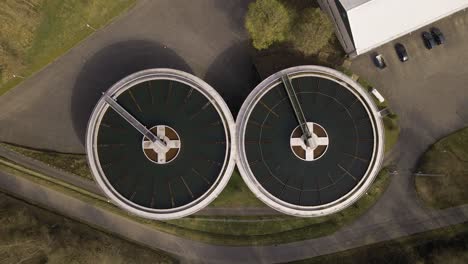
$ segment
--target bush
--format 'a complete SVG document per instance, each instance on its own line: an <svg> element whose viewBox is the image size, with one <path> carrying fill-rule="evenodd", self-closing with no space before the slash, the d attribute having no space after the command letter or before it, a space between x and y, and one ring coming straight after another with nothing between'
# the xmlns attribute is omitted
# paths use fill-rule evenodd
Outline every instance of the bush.
<svg viewBox="0 0 468 264"><path fill-rule="evenodd" d="M259 50L266 49L274 43L286 40L286 35L289 31L292 19L291 11L284 6L277 0L258 0L255 2L250 4L248 10L245 22L245 25L249 33L255 48Z"/></svg>
<svg viewBox="0 0 468 264"><path fill-rule="evenodd" d="M290 40L296 49L307 55L315 54L326 45L330 40L333 35L333 26L327 15L318 8L309 8L303 11L298 21L293 29Z"/></svg>
<svg viewBox="0 0 468 264"><path fill-rule="evenodd" d="M333 37L333 25L325 13L318 8L312 7L301 9L293 6L296 5L283 5L280 0L257 0L249 5L245 25L250 36L254 47L259 50L266 49L275 43L287 41L291 43L294 48L307 56L316 54L328 44Z"/></svg>

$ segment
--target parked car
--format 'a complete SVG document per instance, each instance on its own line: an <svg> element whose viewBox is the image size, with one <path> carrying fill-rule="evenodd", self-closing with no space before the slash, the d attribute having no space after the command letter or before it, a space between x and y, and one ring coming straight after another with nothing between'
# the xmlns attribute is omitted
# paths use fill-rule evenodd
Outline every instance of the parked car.
<svg viewBox="0 0 468 264"><path fill-rule="evenodd" d="M373 61L376 67L381 68L379 69L383 69L386 68L386 64L384 59L382 55L380 54L374 53L372 57L373 57Z"/></svg>
<svg viewBox="0 0 468 264"><path fill-rule="evenodd" d="M424 40L424 45L425 45L428 50L429 48L429 50L433 48L437 45L435 40L432 34L426 31L425 30L422 34L423 42Z"/></svg>
<svg viewBox="0 0 468 264"><path fill-rule="evenodd" d="M431 28L431 33L434 39L438 46L445 43L445 38L443 34L440 30L440 29L433 27L435 28Z"/></svg>
<svg viewBox="0 0 468 264"><path fill-rule="evenodd" d="M409 58L408 54L404 45L400 43L398 43L395 45L395 49L398 56L401 62L406 62Z"/></svg>

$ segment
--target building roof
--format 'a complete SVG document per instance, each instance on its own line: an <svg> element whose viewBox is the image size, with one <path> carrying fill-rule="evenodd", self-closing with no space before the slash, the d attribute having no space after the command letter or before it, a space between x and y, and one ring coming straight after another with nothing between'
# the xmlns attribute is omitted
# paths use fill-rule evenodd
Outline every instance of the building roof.
<svg viewBox="0 0 468 264"><path fill-rule="evenodd" d="M451 0L449 1L439 0L339 0L347 12L347 15L357 55L365 52L419 28L451 14L468 6L468 0Z"/></svg>
<svg viewBox="0 0 468 264"><path fill-rule="evenodd" d="M372 1L373 0L340 0L340 2L345 10L350 10L367 2Z"/></svg>

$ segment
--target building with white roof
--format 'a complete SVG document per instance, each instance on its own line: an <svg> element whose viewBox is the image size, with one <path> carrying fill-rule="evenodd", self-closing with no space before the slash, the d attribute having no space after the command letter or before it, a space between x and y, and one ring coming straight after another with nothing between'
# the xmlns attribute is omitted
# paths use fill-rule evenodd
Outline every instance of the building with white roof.
<svg viewBox="0 0 468 264"><path fill-rule="evenodd" d="M335 25L337 35L345 51L351 56L355 56L369 51L390 41L468 7L468 0L318 0L322 9L328 13Z"/></svg>

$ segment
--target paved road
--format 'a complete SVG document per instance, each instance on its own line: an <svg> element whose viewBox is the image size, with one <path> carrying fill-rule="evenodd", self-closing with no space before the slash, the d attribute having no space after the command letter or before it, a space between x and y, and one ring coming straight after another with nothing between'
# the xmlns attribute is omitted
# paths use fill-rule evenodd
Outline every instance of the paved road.
<svg viewBox="0 0 468 264"><path fill-rule="evenodd" d="M468 13L463 11L435 23L446 35L447 43L430 51L424 48L421 38L421 30L427 30L430 26L394 41L376 50L383 55L386 60L388 67L383 70L379 70L373 65L369 54L365 54L353 60L351 70L371 81L390 103L392 108L400 117L401 134L398 145L393 154L396 158L396 164L400 172L395 176L386 192L371 211L370 211L350 228L368 225L373 222L396 218L405 215L424 215L426 211L418 199L414 187L414 178L412 174L416 168L419 157L434 142L450 133L468 125L468 68L466 63L468 59ZM410 59L405 63L399 62L393 47L396 42L402 42L407 48Z"/></svg>
<svg viewBox="0 0 468 264"><path fill-rule="evenodd" d="M16 196L61 213L83 222L91 224L122 237L148 246L152 248L158 248L173 254L188 262L211 263L273 263L297 260L340 251L364 245L392 239L428 230L464 222L468 220L468 205L431 213L421 217L402 216L396 219L374 223L365 227L342 230L332 235L310 240L274 246L250 247L235 247L217 246L189 240L154 230L146 226L110 212L104 209L97 208L90 204L62 193L35 183L21 177L17 177L0 171L0 188Z"/></svg>
<svg viewBox="0 0 468 264"><path fill-rule="evenodd" d="M102 91L107 89L118 80L135 71L153 67L169 67L184 70L199 76L218 90L235 113L240 106L243 98L257 83L248 52L247 38L243 25L243 19L249 0L232 0L228 1L212 0L139 0L134 8L110 25L98 31L79 45L40 72L0 98L0 141L4 141L37 148L55 150L61 152L84 153L84 136L89 116Z"/></svg>

